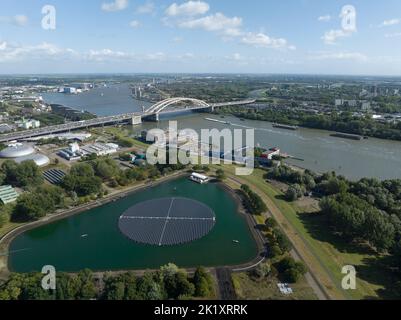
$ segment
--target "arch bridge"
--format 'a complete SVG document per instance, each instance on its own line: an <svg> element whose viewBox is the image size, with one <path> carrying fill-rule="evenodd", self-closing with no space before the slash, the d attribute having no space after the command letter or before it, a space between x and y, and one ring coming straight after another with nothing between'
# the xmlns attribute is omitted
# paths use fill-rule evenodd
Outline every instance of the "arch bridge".
<svg viewBox="0 0 401 320"><path fill-rule="evenodd" d="M146 110L145 109L145 114L158 114L162 112L169 107L179 103L185 102L189 102L194 106L190 107L186 107L185 109L196 109L209 108L213 107L204 101L197 99L181 97L176 97L178 98L172 98L166 99L155 104Z"/></svg>

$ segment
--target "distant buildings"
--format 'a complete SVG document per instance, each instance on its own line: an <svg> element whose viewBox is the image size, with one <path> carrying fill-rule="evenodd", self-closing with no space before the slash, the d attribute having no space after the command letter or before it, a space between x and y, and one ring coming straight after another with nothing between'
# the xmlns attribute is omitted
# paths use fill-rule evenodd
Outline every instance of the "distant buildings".
<svg viewBox="0 0 401 320"><path fill-rule="evenodd" d="M365 111L369 111L371 108L371 104L369 101L361 100L349 100L339 99L335 99L335 106L338 107L344 107L355 108L359 107L361 110Z"/></svg>
<svg viewBox="0 0 401 320"><path fill-rule="evenodd" d="M73 87L62 87L59 89L59 93L70 94L76 94L78 93L77 88Z"/></svg>
<svg viewBox="0 0 401 320"><path fill-rule="evenodd" d="M0 124L0 134L9 132L13 130L13 127L8 124L4 123L2 124Z"/></svg>
<svg viewBox="0 0 401 320"><path fill-rule="evenodd" d="M135 87L133 90L133 94L134 98L138 99L138 100L142 99L143 95L143 89L140 87Z"/></svg>

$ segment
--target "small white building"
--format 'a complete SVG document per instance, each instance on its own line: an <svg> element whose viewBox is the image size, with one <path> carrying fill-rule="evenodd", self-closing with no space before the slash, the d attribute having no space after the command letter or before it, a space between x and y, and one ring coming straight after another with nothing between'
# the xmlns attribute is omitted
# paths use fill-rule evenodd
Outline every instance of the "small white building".
<svg viewBox="0 0 401 320"><path fill-rule="evenodd" d="M39 128L41 125L40 121L31 119L32 120L27 120L23 119L22 121L17 122L17 126L26 130L31 129Z"/></svg>

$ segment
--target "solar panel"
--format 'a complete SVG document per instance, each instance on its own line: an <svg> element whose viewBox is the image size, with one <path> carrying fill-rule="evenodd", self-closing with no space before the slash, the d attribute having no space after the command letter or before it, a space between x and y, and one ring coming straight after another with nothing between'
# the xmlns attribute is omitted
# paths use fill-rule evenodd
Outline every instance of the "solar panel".
<svg viewBox="0 0 401 320"><path fill-rule="evenodd" d="M130 208L120 217L118 225L121 232L130 239L138 243L159 246L170 246L188 243L199 239L207 235L213 228L216 221L214 212L209 207L202 203L191 199L181 198L161 198L140 203Z"/></svg>
<svg viewBox="0 0 401 320"><path fill-rule="evenodd" d="M62 170L56 169L51 169L44 172L43 173L44 179L50 183L53 184L59 184L65 176L66 175Z"/></svg>

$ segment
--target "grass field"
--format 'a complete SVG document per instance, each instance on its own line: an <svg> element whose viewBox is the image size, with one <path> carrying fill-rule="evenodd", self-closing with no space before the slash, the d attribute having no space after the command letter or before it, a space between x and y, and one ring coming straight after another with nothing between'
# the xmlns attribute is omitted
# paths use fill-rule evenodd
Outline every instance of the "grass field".
<svg viewBox="0 0 401 320"><path fill-rule="evenodd" d="M275 277L259 280L253 278L247 273L236 273L232 275L233 282L238 298L242 300L316 300L316 296L304 279L295 284L291 284L290 286L294 293L288 296L282 294L277 287L278 281Z"/></svg>
<svg viewBox="0 0 401 320"><path fill-rule="evenodd" d="M373 253L346 243L331 233L320 215L283 200L282 193L264 180L264 171L256 169L252 176L234 177L236 179L255 187L257 192L264 198L273 214L298 250L302 251L303 257L311 270L325 287L332 298L339 299L366 299L389 298L383 291L384 287L390 284L392 280L389 274L383 270L378 262L378 257ZM354 265L357 270L357 290L346 291L341 288L341 282L344 275L341 272L344 265ZM234 174L233 166L223 166L229 176Z"/></svg>

